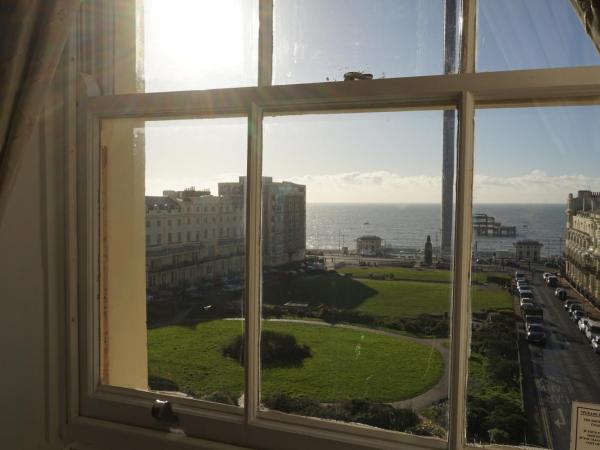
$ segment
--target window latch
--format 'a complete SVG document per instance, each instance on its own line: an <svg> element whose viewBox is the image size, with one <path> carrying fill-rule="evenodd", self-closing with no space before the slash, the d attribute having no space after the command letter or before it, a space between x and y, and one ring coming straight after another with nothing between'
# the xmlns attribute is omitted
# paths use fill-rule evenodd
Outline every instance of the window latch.
<svg viewBox="0 0 600 450"><path fill-rule="evenodd" d="M174 414L173 410L172 405L169 401L165 401L157 399L153 403L151 411L152 417L161 422L170 425L177 425L179 421L178 416Z"/></svg>

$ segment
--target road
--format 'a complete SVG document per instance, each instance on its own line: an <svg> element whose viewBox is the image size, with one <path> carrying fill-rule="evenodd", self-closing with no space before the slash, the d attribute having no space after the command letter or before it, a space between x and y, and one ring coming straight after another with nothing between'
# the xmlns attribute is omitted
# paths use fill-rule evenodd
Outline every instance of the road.
<svg viewBox="0 0 600 450"><path fill-rule="evenodd" d="M545 286L542 281L541 274L536 273L533 280L537 302L541 304L544 310L544 319L547 335L545 347L532 344L527 345L524 340L524 329L520 325L520 349L524 349L521 356L522 362L529 365L523 367L526 410L531 411L537 409L538 417L536 421L547 441L545 445L556 450L569 450L571 403L577 401L600 403L600 355L594 354L585 336L580 333L575 323L571 321L561 302L553 294L554 290ZM569 297L580 297L571 290ZM537 402L533 405L527 402Z"/></svg>

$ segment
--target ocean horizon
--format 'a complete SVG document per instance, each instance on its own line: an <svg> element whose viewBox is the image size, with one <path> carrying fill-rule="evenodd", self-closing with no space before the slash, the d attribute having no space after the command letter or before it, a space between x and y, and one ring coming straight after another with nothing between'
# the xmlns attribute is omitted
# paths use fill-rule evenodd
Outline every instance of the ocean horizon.
<svg viewBox="0 0 600 450"><path fill-rule="evenodd" d="M338 249L345 246L354 249L358 237L365 234L376 235L382 238L385 244L397 248L422 248L429 234L435 248L441 244L441 203L323 203L309 202L307 206L307 249ZM496 221L508 226L515 226L517 230L516 237L473 237L479 252L514 251L513 243L522 239L534 239L543 243L542 256L553 256L561 254L564 246L564 236L566 228L566 203L475 203L473 209L473 214L484 213L494 217Z"/></svg>

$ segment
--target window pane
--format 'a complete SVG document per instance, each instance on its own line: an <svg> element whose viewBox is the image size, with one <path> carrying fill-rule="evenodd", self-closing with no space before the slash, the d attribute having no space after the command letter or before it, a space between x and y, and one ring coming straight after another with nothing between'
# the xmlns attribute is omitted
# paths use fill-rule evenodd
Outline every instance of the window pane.
<svg viewBox="0 0 600 450"><path fill-rule="evenodd" d="M219 119L154 121L134 120L105 120L102 125L103 168L102 173L102 291L100 312L102 329L102 379L104 384L153 390L239 406L244 391L243 374L243 354L239 345L243 329L242 314L245 242L244 209L246 158L247 118Z"/></svg>
<svg viewBox="0 0 600 450"><path fill-rule="evenodd" d="M589 338L593 337L595 320L599 319L600 291L600 129L600 106L480 110L476 114L476 159L474 193L473 280L472 292L473 302L471 353L469 364L467 431L469 442L544 446L560 450L569 450L571 404L574 400L595 403L600 402L600 358L593 354ZM565 309L565 298L576 302L571 314Z"/></svg>
<svg viewBox="0 0 600 450"><path fill-rule="evenodd" d="M442 151L444 114L449 115L449 185L448 212L452 228L454 112L431 111L423 112L389 112L268 117L264 119L263 217L263 290L261 352L262 365L261 380L262 408L288 413L349 422L358 422L377 427L445 438L447 426L448 323L452 275L449 264L451 242L441 243Z"/></svg>
<svg viewBox="0 0 600 450"><path fill-rule="evenodd" d="M570 0L478 0L477 24L477 71L513 70L564 67L600 65L600 42L595 44L588 34L573 5Z"/></svg>
<svg viewBox="0 0 600 450"><path fill-rule="evenodd" d="M258 0L138 0L138 46L137 57L138 75L142 77L141 91L150 92L192 90L253 86L257 85L258 63Z"/></svg>
<svg viewBox="0 0 600 450"><path fill-rule="evenodd" d="M376 2L365 0L274 0L273 84L286 84L343 80L345 72L358 71L372 74L374 78L427 75L444 73L444 5L442 1L432 0L384 0ZM455 43L455 27L448 27L450 42ZM447 58L453 66L455 48L453 44Z"/></svg>

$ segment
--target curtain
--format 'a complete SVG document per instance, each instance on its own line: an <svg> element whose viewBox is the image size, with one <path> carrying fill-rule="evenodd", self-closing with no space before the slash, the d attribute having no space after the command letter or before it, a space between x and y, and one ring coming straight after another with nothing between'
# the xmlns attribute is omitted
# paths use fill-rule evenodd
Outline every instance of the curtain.
<svg viewBox="0 0 600 450"><path fill-rule="evenodd" d="M571 2L586 30L586 31L595 44L600 53L600 0L571 0Z"/></svg>
<svg viewBox="0 0 600 450"><path fill-rule="evenodd" d="M44 103L44 98L52 80L67 39L73 28L75 16L81 0L3 0L0 5L0 222L3 218L7 201L17 175L23 151L35 129Z"/></svg>

